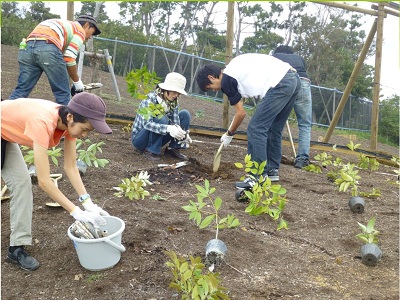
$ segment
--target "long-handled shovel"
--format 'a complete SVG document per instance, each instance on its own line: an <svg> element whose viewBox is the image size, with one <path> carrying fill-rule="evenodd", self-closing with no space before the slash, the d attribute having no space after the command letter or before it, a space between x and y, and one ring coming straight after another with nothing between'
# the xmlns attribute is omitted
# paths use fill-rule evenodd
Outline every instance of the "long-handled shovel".
<svg viewBox="0 0 400 300"><path fill-rule="evenodd" d="M62 178L62 174L50 174L50 177L51 179L54 183L57 188L58 188L58 180ZM46 206L53 207L61 207L59 206L61 205L56 202L48 202L47 201Z"/></svg>
<svg viewBox="0 0 400 300"><path fill-rule="evenodd" d="M220 165L221 155L222 147L223 149L224 145L222 142L214 157L213 167L213 171L215 174L218 170Z"/></svg>
<svg viewBox="0 0 400 300"><path fill-rule="evenodd" d="M295 159L297 155L296 152L292 136L290 128L288 121L286 121L286 125L288 132L291 145L294 156Z"/></svg>

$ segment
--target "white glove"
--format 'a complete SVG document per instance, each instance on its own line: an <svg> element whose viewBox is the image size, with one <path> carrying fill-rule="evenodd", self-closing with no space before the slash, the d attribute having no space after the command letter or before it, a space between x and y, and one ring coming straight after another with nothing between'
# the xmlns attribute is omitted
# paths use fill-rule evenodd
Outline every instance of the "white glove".
<svg viewBox="0 0 400 300"><path fill-rule="evenodd" d="M84 86L83 83L81 79L80 78L77 82L73 82L74 88L75 86L75 91L78 92L82 92L84 90Z"/></svg>
<svg viewBox="0 0 400 300"><path fill-rule="evenodd" d="M186 149L188 148L190 143L192 143L192 140L190 136L189 135L189 131L190 133L189 129L186 133L186 138L185 138L182 140L178 141L178 145L179 144Z"/></svg>
<svg viewBox="0 0 400 300"><path fill-rule="evenodd" d="M90 212L95 213L101 216L109 216L109 213L104 210L96 204L93 203L91 199L92 198L87 198L82 204L85 209L85 210Z"/></svg>
<svg viewBox="0 0 400 300"><path fill-rule="evenodd" d="M180 140L184 139L185 137L186 132L179 126L175 125L167 125L167 132L174 138Z"/></svg>
<svg viewBox="0 0 400 300"><path fill-rule="evenodd" d="M106 220L102 217L99 215L95 213L87 211L82 211L80 207L76 206L72 212L70 214L77 220L83 222L88 222L92 224L96 228L100 228L98 227L106 224Z"/></svg>
<svg viewBox="0 0 400 300"><path fill-rule="evenodd" d="M230 136L226 134L228 133L224 133L221 138L221 141L224 145L224 147L228 146L231 142L233 138L233 136Z"/></svg>

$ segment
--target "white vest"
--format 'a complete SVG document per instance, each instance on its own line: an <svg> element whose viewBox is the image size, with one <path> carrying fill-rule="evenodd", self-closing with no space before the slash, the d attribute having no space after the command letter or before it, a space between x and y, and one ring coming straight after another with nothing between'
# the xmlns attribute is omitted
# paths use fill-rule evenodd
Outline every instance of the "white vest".
<svg viewBox="0 0 400 300"><path fill-rule="evenodd" d="M286 74L291 67L289 64L271 56L263 54L250 53L240 55L232 59L230 63L226 67L222 73L229 75L237 80L239 93L245 98L256 97L264 97L268 90L276 86Z"/></svg>

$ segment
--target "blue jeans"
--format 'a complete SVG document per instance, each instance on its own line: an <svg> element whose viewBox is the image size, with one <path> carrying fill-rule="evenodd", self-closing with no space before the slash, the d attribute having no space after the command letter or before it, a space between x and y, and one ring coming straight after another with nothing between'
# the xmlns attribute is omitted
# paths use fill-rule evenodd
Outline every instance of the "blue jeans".
<svg viewBox="0 0 400 300"><path fill-rule="evenodd" d="M27 98L41 76L43 72L46 74L57 103L64 105L68 104L71 97L70 93L69 78L66 63L64 60L62 52L53 44L42 40L36 40L32 41L28 41L26 49L20 50L18 54L19 70L20 70L18 80L17 86L8 99Z"/></svg>
<svg viewBox="0 0 400 300"><path fill-rule="evenodd" d="M296 158L305 158L309 159L310 139L311 132L312 110L311 84L309 80L301 79L301 89L294 103L294 109L297 119L299 131L298 144L298 150Z"/></svg>
<svg viewBox="0 0 400 300"><path fill-rule="evenodd" d="M292 71L288 71L281 81L275 87L270 89L259 104L257 105L255 113L249 123L247 132L248 138L248 152L251 156L253 161L260 163L267 160L267 164L263 174L273 169L279 169L280 163L282 156L282 133L283 129L292 109L301 85L298 75Z"/></svg>
<svg viewBox="0 0 400 300"><path fill-rule="evenodd" d="M132 144L137 150L142 151L146 150L154 154L160 154L162 146L170 142L169 147L176 149L182 149L181 145L168 133L166 135L158 134L143 128L140 132L139 131L133 139L132 137ZM191 118L189 111L185 110L181 110L179 113L180 125L184 131L189 129L190 122ZM165 116L160 119L156 119L155 122L159 124L171 125L168 118Z"/></svg>

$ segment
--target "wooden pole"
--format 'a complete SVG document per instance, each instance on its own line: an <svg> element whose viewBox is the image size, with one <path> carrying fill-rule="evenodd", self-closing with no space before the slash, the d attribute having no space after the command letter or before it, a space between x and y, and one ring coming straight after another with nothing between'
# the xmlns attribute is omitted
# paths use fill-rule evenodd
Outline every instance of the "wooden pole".
<svg viewBox="0 0 400 300"><path fill-rule="evenodd" d="M234 6L235 2L231 1L228 2L227 21L227 31L226 48L226 52L225 63L226 65L230 62L232 58L233 48L233 38L234 34L233 30L234 26ZM229 102L227 97L224 93L223 97L224 101L222 102L224 103L223 108L222 128L226 128L227 129L229 125Z"/></svg>
<svg viewBox="0 0 400 300"><path fill-rule="evenodd" d="M377 32L376 43L375 66L374 88L373 93L373 99L371 121L371 134L370 149L375 150L377 147L378 125L379 109L379 97L380 89L381 67L382 54L383 36L383 30L384 10L384 6L381 2L378 5Z"/></svg>
<svg viewBox="0 0 400 300"><path fill-rule="evenodd" d="M379 15L378 14L376 11L365 9L359 7L351 6L351 5L334 2L321 2L317 1L313 3L316 3L321 4L329 6L343 9L351 11L360 12L360 13L369 14L375 16Z"/></svg>
<svg viewBox="0 0 400 300"><path fill-rule="evenodd" d="M74 19L74 2L72 1L68 1L67 4L67 20L73 21Z"/></svg>
<svg viewBox="0 0 400 300"><path fill-rule="evenodd" d="M328 142L333 132L342 113L353 86L365 59L367 53L377 29L377 22L375 21L372 27L364 45L347 84L343 94L333 117L329 127L325 136L322 142Z"/></svg>

